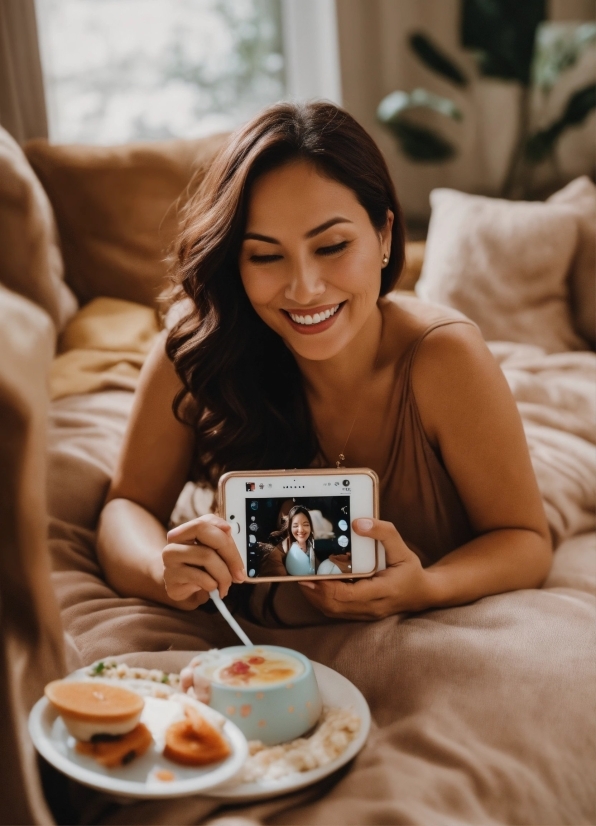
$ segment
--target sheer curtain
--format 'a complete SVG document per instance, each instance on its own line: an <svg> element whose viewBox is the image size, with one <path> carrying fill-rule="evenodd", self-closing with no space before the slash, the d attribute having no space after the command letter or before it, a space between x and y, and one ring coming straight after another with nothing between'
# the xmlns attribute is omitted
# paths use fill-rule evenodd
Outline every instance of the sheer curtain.
<svg viewBox="0 0 596 826"><path fill-rule="evenodd" d="M38 40L34 0L0 0L0 124L20 143L35 137L47 137L48 129L43 80Z"/></svg>

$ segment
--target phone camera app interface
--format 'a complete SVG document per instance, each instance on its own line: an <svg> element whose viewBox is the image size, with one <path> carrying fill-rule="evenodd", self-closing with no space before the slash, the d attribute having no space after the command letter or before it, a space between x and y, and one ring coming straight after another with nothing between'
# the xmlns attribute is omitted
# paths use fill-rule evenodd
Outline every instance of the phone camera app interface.
<svg viewBox="0 0 596 826"><path fill-rule="evenodd" d="M246 497L247 550L247 570L249 577L288 576L300 576L349 573L351 568L350 498L346 494L334 496L272 498ZM247 492L254 492L254 482L251 491L247 483ZM344 487L350 486L349 480L344 480Z"/></svg>

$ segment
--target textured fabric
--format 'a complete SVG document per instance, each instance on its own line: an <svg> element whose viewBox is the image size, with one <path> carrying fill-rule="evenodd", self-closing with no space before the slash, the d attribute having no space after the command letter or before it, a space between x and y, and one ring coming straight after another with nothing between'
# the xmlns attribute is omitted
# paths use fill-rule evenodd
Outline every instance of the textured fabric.
<svg viewBox="0 0 596 826"><path fill-rule="evenodd" d="M568 206L577 217L579 232L578 245L570 276L571 303L574 323L577 331L596 349L596 186L586 175L576 179L549 198L547 202Z"/></svg>
<svg viewBox="0 0 596 826"><path fill-rule="evenodd" d="M323 622L319 614L308 628L269 628L241 620L251 639L292 647L344 674L364 692L375 720L367 746L347 771L300 793L229 811L212 799L194 797L171 801L141 801L122 807L94 792L81 797L81 820L91 823L343 824L425 824L595 823L596 799L593 782L596 743L591 726L596 665L593 654L596 643L596 535L593 531L596 466L594 387L596 356L589 352L548 355L538 348L505 343L491 346L518 401L550 526L560 545L545 587L487 597L469 605L369 623ZM217 614L178 611L139 599L121 598L104 582L94 551L94 526L114 465L132 400L132 393L110 391L64 398L51 405L50 449L51 539L54 584L66 629L73 635L85 662L120 653L129 663L174 670L187 663L197 650L237 643L232 631ZM185 505L208 508L208 497L194 496L185 488ZM178 508L179 520L198 515Z"/></svg>
<svg viewBox="0 0 596 826"><path fill-rule="evenodd" d="M43 184L56 213L66 270L66 278L81 302L85 303L95 297L108 296L152 305L165 285L166 256L178 230L178 205L183 202L194 173L193 187L197 185L206 166L225 139L222 135L196 140L177 140L162 142L135 143L110 147L79 145L63 146L50 144L42 140L29 141L25 147L27 157Z"/></svg>
<svg viewBox="0 0 596 826"><path fill-rule="evenodd" d="M59 613L51 587L46 538L45 446L47 405L46 374L52 349L53 331L49 317L28 301L0 287L0 465L0 654L0 773L3 791L0 797L0 822L5 824L52 823L41 788L35 753L27 731L28 712L42 694L44 685L51 680L63 676L66 670ZM69 664L76 668L76 659Z"/></svg>
<svg viewBox="0 0 596 826"><path fill-rule="evenodd" d="M50 375L50 396L52 400L71 395L110 389L134 390L141 368L159 330L158 322L155 311L148 307L118 299L98 298L91 300L69 323L59 340L59 355L52 363Z"/></svg>
<svg viewBox="0 0 596 826"><path fill-rule="evenodd" d="M424 565L432 564L444 555L472 539L473 533L464 507L455 486L440 459L427 439L420 417L412 387L412 368L420 345L426 336L436 329L456 323L471 324L467 320L439 313L433 308L424 308L418 332L396 366L393 395L389 406L391 413L385 425L392 435L388 464L380 480L380 518L393 522L406 542L418 555ZM419 318L420 308L417 301L416 311L411 314L412 320Z"/></svg>
<svg viewBox="0 0 596 826"><path fill-rule="evenodd" d="M552 203L508 201L467 194L447 189L436 189L431 194L432 212L421 277L416 286L416 292L421 298L460 310L477 323L486 341L511 341L537 345L551 352L586 348L585 344L574 331L569 307L567 278L578 241L577 219L566 206Z"/></svg>
<svg viewBox="0 0 596 826"><path fill-rule="evenodd" d="M64 271L62 257L58 244L53 212L45 191L30 166L22 150L10 135L0 127L0 283L37 304L49 314L57 330L61 330L77 309L76 298L63 281Z"/></svg>

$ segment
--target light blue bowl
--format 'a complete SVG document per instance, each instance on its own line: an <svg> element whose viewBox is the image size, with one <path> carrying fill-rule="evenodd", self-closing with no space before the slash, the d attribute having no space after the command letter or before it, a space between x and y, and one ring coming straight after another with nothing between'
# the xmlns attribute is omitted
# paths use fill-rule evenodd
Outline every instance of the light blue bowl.
<svg viewBox="0 0 596 826"><path fill-rule="evenodd" d="M310 660L297 651L274 645L254 645L255 655L260 651L284 654L298 660L303 666L303 672L285 681L266 686L242 687L212 683L210 705L236 724L249 740L259 740L268 745L274 745L292 740L302 735L315 725L322 711L322 701L314 672ZM220 654L230 659L247 653L247 647L242 645L221 649Z"/></svg>

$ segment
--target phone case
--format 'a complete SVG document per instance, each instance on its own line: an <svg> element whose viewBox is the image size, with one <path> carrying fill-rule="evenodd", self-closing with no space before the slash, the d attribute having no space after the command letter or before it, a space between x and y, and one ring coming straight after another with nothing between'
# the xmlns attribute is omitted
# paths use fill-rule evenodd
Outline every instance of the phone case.
<svg viewBox="0 0 596 826"><path fill-rule="evenodd" d="M347 472L351 474L368 475L373 481L373 517L379 519L379 480L377 474L372 469L366 468L323 468L291 469L264 471L230 471L221 477L218 484L218 514L225 519L226 508L225 503L225 486L228 479L235 477L264 478L294 474L300 474L309 476L326 475L332 475L345 476ZM247 580L248 583L281 582L308 580L318 581L325 580L350 580L370 577L377 571L385 568L385 558L384 547L380 553L379 542L375 540L375 568L373 572L320 575L295 576L289 577L280 576L256 577Z"/></svg>

